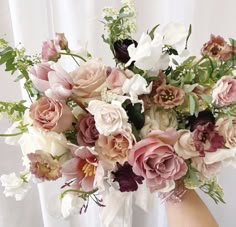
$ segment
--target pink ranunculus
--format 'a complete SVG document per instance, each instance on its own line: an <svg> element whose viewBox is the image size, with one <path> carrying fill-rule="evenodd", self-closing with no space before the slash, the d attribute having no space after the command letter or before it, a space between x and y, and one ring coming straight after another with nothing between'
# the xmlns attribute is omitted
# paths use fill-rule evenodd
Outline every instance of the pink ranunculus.
<svg viewBox="0 0 236 227"><path fill-rule="evenodd" d="M109 75L108 76L107 80L106 78L107 87L112 90L116 93L120 93L122 89L122 87L125 81L128 77L124 71L120 69L116 68L113 68Z"/></svg>
<svg viewBox="0 0 236 227"><path fill-rule="evenodd" d="M67 50L68 48L68 41L65 36L64 33L56 33L55 44L59 46L61 50Z"/></svg>
<svg viewBox="0 0 236 227"><path fill-rule="evenodd" d="M96 172L97 166L97 157L93 154L92 150L86 147L81 148L72 144L70 145L73 156L73 158L69 160L62 165L62 173L64 177L65 177L67 181L74 181L71 185L72 187L86 191L90 191L94 189L94 180Z"/></svg>
<svg viewBox="0 0 236 227"><path fill-rule="evenodd" d="M33 66L30 70L30 77L32 81L34 86L40 91L42 92L46 91L50 87L48 79L48 73L54 69L51 69L50 64L46 62L42 63L39 63Z"/></svg>
<svg viewBox="0 0 236 227"><path fill-rule="evenodd" d="M88 61L82 65L77 69L70 74L74 84L73 91L75 98L89 98L99 96L107 77L107 67L100 62L102 61L96 60L91 60L89 61Z"/></svg>
<svg viewBox="0 0 236 227"><path fill-rule="evenodd" d="M223 76L215 85L212 92L213 103L215 103L220 106L227 106L235 102L236 92L236 79L230 76Z"/></svg>
<svg viewBox="0 0 236 227"><path fill-rule="evenodd" d="M181 105L184 101L185 92L180 88L170 85L160 85L156 90L156 94L154 97L154 102L160 106L166 109Z"/></svg>
<svg viewBox="0 0 236 227"><path fill-rule="evenodd" d="M61 167L59 162L53 158L51 154L40 150L36 150L35 153L30 153L27 155L30 161L30 172L36 176L38 178L42 180L55 180L61 177Z"/></svg>
<svg viewBox="0 0 236 227"><path fill-rule="evenodd" d="M178 137L176 130L171 128L164 131L156 130L151 133L148 137L138 142L131 150L129 154L129 163L133 166L133 170L135 174L142 176L146 179L147 186L149 187L152 192L156 190L163 190L167 191L173 188L172 182L179 179L185 175L187 171L187 165L181 157L177 156L174 150L173 145L176 141ZM168 186L172 185L172 187Z"/></svg>
<svg viewBox="0 0 236 227"><path fill-rule="evenodd" d="M47 97L41 97L40 99L33 103L30 107L30 116L33 120L33 124L34 126L42 128L48 131L63 132L70 128L73 120L73 115L69 107L64 103L51 99Z"/></svg>
<svg viewBox="0 0 236 227"><path fill-rule="evenodd" d="M80 118L76 126L77 132L77 141L79 145L86 146L94 146L97 139L98 139L99 133L96 128L95 123L94 116L90 114L86 114L81 117Z"/></svg>
<svg viewBox="0 0 236 227"><path fill-rule="evenodd" d="M47 40L49 41L44 41L42 47L42 59L45 61L57 61L60 57L60 55L55 44L54 40Z"/></svg>
<svg viewBox="0 0 236 227"><path fill-rule="evenodd" d="M64 100L71 96L72 94L73 82L69 75L61 66L57 64L54 64L50 67L54 70L48 73L48 78L50 87L46 92L45 90L45 95L51 98L58 100Z"/></svg>

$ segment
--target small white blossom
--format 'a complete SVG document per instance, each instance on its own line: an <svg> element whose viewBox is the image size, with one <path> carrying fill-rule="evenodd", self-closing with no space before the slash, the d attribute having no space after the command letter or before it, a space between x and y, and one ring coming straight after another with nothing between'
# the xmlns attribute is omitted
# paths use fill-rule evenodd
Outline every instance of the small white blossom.
<svg viewBox="0 0 236 227"><path fill-rule="evenodd" d="M8 197L16 197L14 198L18 201L23 199L30 188L30 186L23 178L19 177L17 177L15 173L12 173L8 175L1 175L0 180L3 187L5 187L4 192L5 196Z"/></svg>

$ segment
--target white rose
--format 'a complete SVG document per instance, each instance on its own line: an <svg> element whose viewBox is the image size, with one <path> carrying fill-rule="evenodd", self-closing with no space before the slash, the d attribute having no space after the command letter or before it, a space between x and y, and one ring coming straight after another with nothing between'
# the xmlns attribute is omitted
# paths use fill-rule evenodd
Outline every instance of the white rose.
<svg viewBox="0 0 236 227"><path fill-rule="evenodd" d="M155 35L153 41L151 38L148 34L144 33L143 33L138 43L137 47L133 44L128 47L128 51L130 58L131 59L127 62L126 66L128 66L134 61L135 61L134 65L143 70L150 70L154 71L160 68L162 60L163 62L162 56L162 52L163 42L162 37L158 34Z"/></svg>
<svg viewBox="0 0 236 227"><path fill-rule="evenodd" d="M110 104L97 100L93 100L91 101L90 101L87 109L90 113L94 115L94 118L96 127L100 134L107 136L114 132L119 132L119 130L126 128L128 123L128 117L125 111L122 107L120 102L114 101Z"/></svg>
<svg viewBox="0 0 236 227"><path fill-rule="evenodd" d="M78 214L79 214L82 207L83 207L84 201L83 199L76 194L72 193L66 193L61 200L61 211L63 218L67 218L73 215Z"/></svg>
<svg viewBox="0 0 236 227"><path fill-rule="evenodd" d="M188 130L179 130L178 132L179 138L176 143L175 142L174 148L177 154L185 159L189 159L190 158L199 156L199 152L196 150L192 136L190 131Z"/></svg>
<svg viewBox="0 0 236 227"><path fill-rule="evenodd" d="M18 201L23 199L30 188L30 185L23 180L22 178L18 177L17 177L15 173L12 173L8 175L1 175L0 180L2 184L3 187L5 187L4 192L5 196L8 197L16 197L14 198Z"/></svg>
<svg viewBox="0 0 236 227"><path fill-rule="evenodd" d="M28 127L28 132L23 134L19 142L22 152L25 156L30 153L34 153L37 150L42 150L51 154L54 156L59 156L67 152L68 152L68 147L67 142L68 142L63 134L60 134L52 131L48 132L39 129L34 127Z"/></svg>
<svg viewBox="0 0 236 227"><path fill-rule="evenodd" d="M160 130L165 130L168 128L175 128L177 127L177 123L176 114L175 116L174 112L165 110L166 111L160 110L159 110L158 106L154 105L153 105L146 111L145 112L145 124L141 130L140 133L143 139L144 138L153 130L159 129Z"/></svg>

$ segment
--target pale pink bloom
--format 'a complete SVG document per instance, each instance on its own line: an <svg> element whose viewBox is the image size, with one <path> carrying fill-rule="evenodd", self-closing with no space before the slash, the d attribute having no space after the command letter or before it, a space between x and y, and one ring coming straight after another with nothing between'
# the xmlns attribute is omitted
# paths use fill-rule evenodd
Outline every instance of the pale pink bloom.
<svg viewBox="0 0 236 227"><path fill-rule="evenodd" d="M48 73L54 69L51 69L50 64L46 62L43 63L39 63L33 66L30 70L30 77L34 86L40 91L43 92L50 88L49 82L48 79Z"/></svg>
<svg viewBox="0 0 236 227"><path fill-rule="evenodd" d="M54 70L48 73L48 78L50 87L45 93L48 97L59 100L64 100L72 95L73 82L69 75L60 65L56 64L55 64L50 67Z"/></svg>
<svg viewBox="0 0 236 227"><path fill-rule="evenodd" d="M215 103L220 106L227 106L235 102L236 92L236 79L232 79L234 78L230 76L223 76L215 85L212 92L213 103Z"/></svg>
<svg viewBox="0 0 236 227"><path fill-rule="evenodd" d="M45 61L57 61L59 59L60 55L54 42L54 40L47 40L49 41L44 41L42 47L42 59Z"/></svg>
<svg viewBox="0 0 236 227"><path fill-rule="evenodd" d="M96 173L97 163L97 157L93 154L91 150L86 147L81 147L83 148L73 145L71 145L71 149L73 157L73 158L69 160L62 165L62 173L64 177L65 177L67 181L72 181L74 182L70 185L74 188L81 189L85 191L90 191L94 189L93 185L94 183L94 178Z"/></svg>
<svg viewBox="0 0 236 227"><path fill-rule="evenodd" d="M55 44L59 46L61 50L67 50L68 48L68 40L66 38L64 33L56 33Z"/></svg>
<svg viewBox="0 0 236 227"><path fill-rule="evenodd" d="M233 118L231 121L227 116L226 118L222 118L218 120L216 124L219 127L217 128L220 135L224 137L225 141L225 146L228 148L235 148L236 146L236 118Z"/></svg>
<svg viewBox="0 0 236 227"><path fill-rule="evenodd" d="M112 92L119 93L122 91L122 87L125 81L128 77L125 72L125 71L122 70L117 68L113 68L108 76L106 80L107 86L110 89L114 91Z"/></svg>
<svg viewBox="0 0 236 227"><path fill-rule="evenodd" d="M52 155L48 153L41 150L36 150L35 153L30 153L27 155L30 161L30 172L36 176L38 178L42 180L46 180L50 181L51 180L55 180L61 177L61 173L60 171L61 167L59 162L57 160L53 159Z"/></svg>
<svg viewBox="0 0 236 227"><path fill-rule="evenodd" d="M99 134L97 130L95 125L94 116L90 114L85 114L87 115L82 115L79 119L79 120L76 126L77 132L77 141L79 145L86 146L94 146L96 141L98 138Z"/></svg>
<svg viewBox="0 0 236 227"><path fill-rule="evenodd" d="M175 87L171 85L160 85L156 90L156 94L154 97L154 102L160 106L166 109L181 105L182 103L183 105L185 93L181 88Z"/></svg>
<svg viewBox="0 0 236 227"><path fill-rule="evenodd" d="M107 67L100 62L102 61L96 60L92 60L88 61L82 65L77 69L70 73L72 79L74 84L73 91L74 96L78 98L89 98L93 97L100 96L100 93L105 83L107 76Z"/></svg>
<svg viewBox="0 0 236 227"><path fill-rule="evenodd" d="M164 131L157 130L153 132L146 138L138 142L129 153L129 163L133 166L133 170L135 174L142 176L146 179L147 186L149 187L152 192L156 190L162 190L172 184L172 182L179 179L185 175L187 171L187 165L181 157L177 156L174 150L173 145L176 141L178 137L177 133L175 129L168 129Z"/></svg>
<svg viewBox="0 0 236 227"><path fill-rule="evenodd" d="M42 128L49 131L62 132L63 132L70 128L73 120L73 115L70 109L66 104L43 96L38 100L31 105L30 108L30 116L33 120L33 124L34 126Z"/></svg>

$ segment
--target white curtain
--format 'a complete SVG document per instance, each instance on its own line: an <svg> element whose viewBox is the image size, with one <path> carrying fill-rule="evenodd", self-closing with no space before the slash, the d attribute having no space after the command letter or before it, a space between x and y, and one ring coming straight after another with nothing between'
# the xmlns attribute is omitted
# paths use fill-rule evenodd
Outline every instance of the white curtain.
<svg viewBox="0 0 236 227"><path fill-rule="evenodd" d="M64 32L72 45L75 47L78 41L88 44L88 49L93 56L102 57L106 64L113 64L111 60L111 54L107 45L103 43L101 36L103 29L102 25L99 21L101 18L101 11L104 6L120 6L120 0L16 0L0 0L0 36L4 36L13 44L18 44L20 41L27 49L31 53L39 52L42 41L53 37L54 32ZM219 34L225 37L236 37L236 26L233 25L236 18L235 10L236 4L235 0L227 0L223 1L211 0L206 1L202 0L136 0L138 15L138 31L135 38L138 38L141 32L151 28L157 24L165 24L171 21L183 22L187 25L191 23L193 26L193 32L190 43L190 49L194 54L198 54L202 44L209 39L210 33ZM99 227L103 227L99 220L99 209L90 202L90 208L86 214L76 216L67 220L55 219L50 216L47 211L47 204L52 202L52 198L58 186L60 188L60 182L56 183L42 184L33 188L24 201L16 202L12 199L6 199L2 193L3 189L0 187L0 227L14 227L18 226L25 227L76 227L80 226ZM226 205L215 205L212 201L201 194L207 204L213 213L221 227L234 227L234 212L236 208L236 198L235 193L236 189L235 176L235 172L231 169L226 169L220 177L220 181L225 190L225 194ZM131 209L126 212L124 206L124 215L130 216L134 227L166 227L164 208L159 202L156 195L153 198L153 206L148 213L146 213L133 204ZM7 173L21 169L20 152L18 148L6 146L1 139L0 148L0 174ZM13 83L13 79L0 68L0 100L19 100L21 97L20 89L17 85ZM1 133L9 125L6 121L2 121L0 127ZM111 227L116 227L115 222ZM127 227L125 226L119 225L119 227Z"/></svg>

